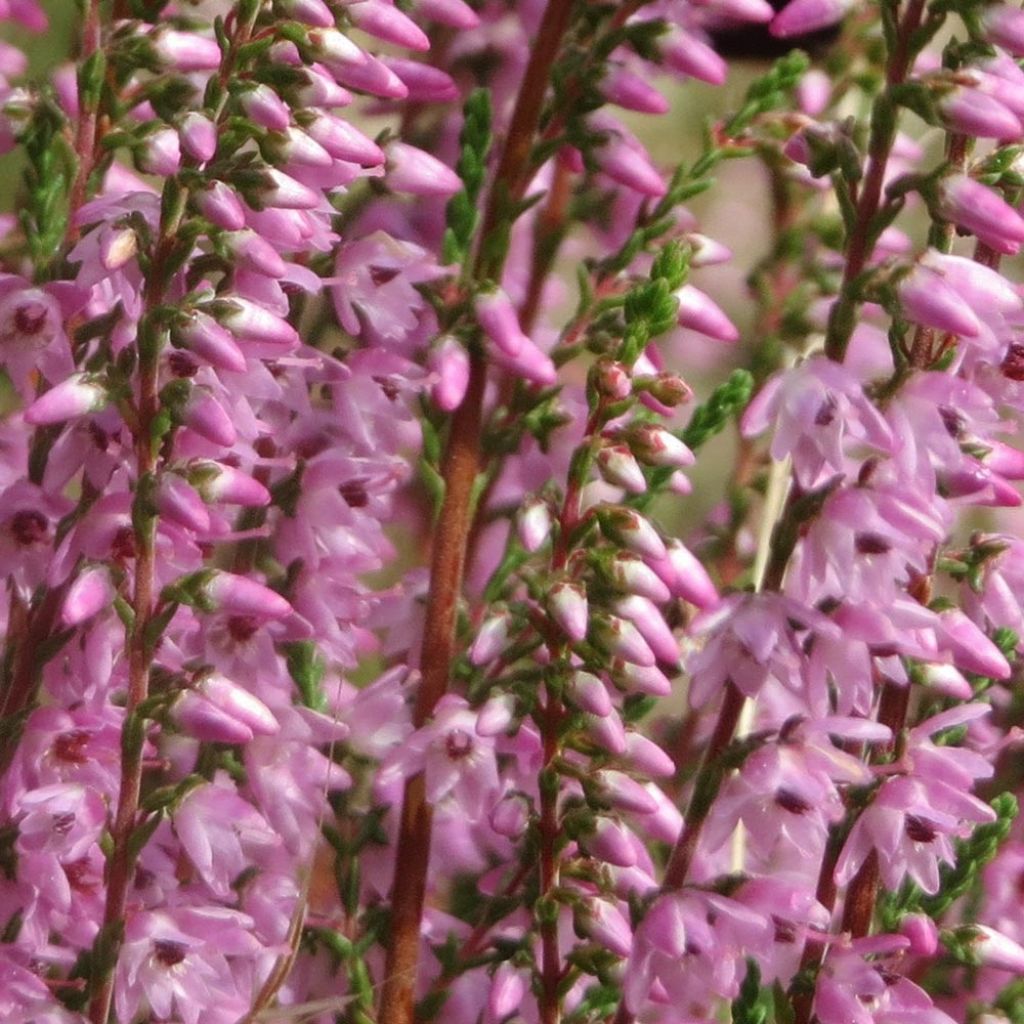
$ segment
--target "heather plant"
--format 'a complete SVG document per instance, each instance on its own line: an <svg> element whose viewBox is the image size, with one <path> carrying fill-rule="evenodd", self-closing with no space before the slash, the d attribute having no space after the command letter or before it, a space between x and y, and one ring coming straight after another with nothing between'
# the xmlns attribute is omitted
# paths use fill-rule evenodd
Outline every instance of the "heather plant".
<svg viewBox="0 0 1024 1024"><path fill-rule="evenodd" d="M0 134L12 204L0 217L0 631L0 1019L18 1024L698 1024L1020 1024L1024 1019L1024 834L1014 820L1022 786L1024 543L1021 539L1024 297L1015 260L1024 241L1024 12L986 0L398 0L78 0L72 51L43 73L18 48L69 0L0 0ZM731 78L728 101L703 93Z"/></svg>

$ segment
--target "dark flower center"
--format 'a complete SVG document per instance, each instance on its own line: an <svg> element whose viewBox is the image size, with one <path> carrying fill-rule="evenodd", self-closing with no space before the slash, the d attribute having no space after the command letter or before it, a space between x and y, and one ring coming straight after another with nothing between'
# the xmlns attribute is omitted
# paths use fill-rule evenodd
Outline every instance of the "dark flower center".
<svg viewBox="0 0 1024 1024"><path fill-rule="evenodd" d="M253 616L237 615L227 618L227 628L230 635L235 642L240 643L248 642L259 628L259 620Z"/></svg>
<svg viewBox="0 0 1024 1024"><path fill-rule="evenodd" d="M115 560L122 561L135 558L137 554L136 538L133 530L127 526L123 526L116 532L111 544L111 555Z"/></svg>
<svg viewBox="0 0 1024 1024"><path fill-rule="evenodd" d="M905 819L905 829L908 836L915 842L930 843L935 839L938 833L936 829L929 823L923 819L915 815L908 814Z"/></svg>
<svg viewBox="0 0 1024 1024"><path fill-rule="evenodd" d="M17 307L13 318L14 326L20 335L33 335L39 333L45 323L47 315L47 307L43 303L36 301L29 301Z"/></svg>
<svg viewBox="0 0 1024 1024"><path fill-rule="evenodd" d="M188 949L184 944L169 940L159 940L154 943L154 957L158 962L167 967L172 967L182 962L187 955Z"/></svg>
<svg viewBox="0 0 1024 1024"><path fill-rule="evenodd" d="M856 535L855 544L858 553L868 555L880 555L888 553L891 549L891 543L880 535L873 533L862 533Z"/></svg>
<svg viewBox="0 0 1024 1024"><path fill-rule="evenodd" d="M349 506L355 508L365 508L369 502L369 497L366 487L366 479L354 479L341 484L338 488L340 494Z"/></svg>
<svg viewBox="0 0 1024 1024"><path fill-rule="evenodd" d="M830 392L819 408L814 421L816 426L829 426L834 421L838 406L836 398Z"/></svg>
<svg viewBox="0 0 1024 1024"><path fill-rule="evenodd" d="M1009 348L1001 366L1002 373L1008 378L1017 381L1024 381L1024 344L1012 343Z"/></svg>
<svg viewBox="0 0 1024 1024"><path fill-rule="evenodd" d="M462 760L470 754L473 748L473 739L467 732L461 729L453 729L447 735L445 743L447 755L453 760Z"/></svg>
<svg viewBox="0 0 1024 1024"><path fill-rule="evenodd" d="M802 815L811 809L812 805L792 790L783 787L776 792L775 799L776 804L792 814Z"/></svg>
<svg viewBox="0 0 1024 1024"><path fill-rule="evenodd" d="M13 516L10 525L12 534L17 543L23 546L29 546L41 542L46 536L48 529L48 521L41 513L35 510L21 510Z"/></svg>
<svg viewBox="0 0 1024 1024"><path fill-rule="evenodd" d="M86 746L90 738L90 734L84 730L75 730L60 734L56 739L53 746L54 755L59 760L75 764L85 763L88 759L85 753Z"/></svg>

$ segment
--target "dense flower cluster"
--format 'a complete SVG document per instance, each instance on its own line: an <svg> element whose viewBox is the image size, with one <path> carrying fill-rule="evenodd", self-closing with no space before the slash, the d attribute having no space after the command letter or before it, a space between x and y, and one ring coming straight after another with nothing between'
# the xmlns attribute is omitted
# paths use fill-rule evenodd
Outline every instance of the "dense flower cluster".
<svg viewBox="0 0 1024 1024"><path fill-rule="evenodd" d="M1001 3L720 0L412 0L82 0L74 60L41 77L13 41L0 43L0 150L18 154L23 175L0 227L0 543L6 581L0 611L0 1018L26 1024L253 1024L265 1020L567 1024L695 1023L941 1024L1024 1019L1024 838L1014 826L1023 730L1024 544L1019 538L1024 302L1012 265L1024 241L1024 13ZM738 110L709 123L700 143L653 144L697 93L685 83L723 84L730 51L786 54L753 72ZM736 289L720 208L771 220L745 289ZM58 3L0 0L12 41L47 30ZM699 497L722 496L698 524Z"/></svg>

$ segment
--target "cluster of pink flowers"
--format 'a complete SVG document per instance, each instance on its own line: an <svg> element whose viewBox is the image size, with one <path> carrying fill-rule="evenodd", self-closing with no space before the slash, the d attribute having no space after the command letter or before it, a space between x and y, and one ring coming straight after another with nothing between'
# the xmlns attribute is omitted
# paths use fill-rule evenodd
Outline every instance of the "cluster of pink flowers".
<svg viewBox="0 0 1024 1024"><path fill-rule="evenodd" d="M0 215L0 635L0 1019L31 1024L252 1024L273 1020L394 1024L697 1024L946 1024L1024 1020L1024 835L1014 824L1024 706L1018 690L1024 639L1024 543L1021 539L1024 291L1012 272L1023 241L1024 13L1008 5L894 0L616 0L411 0L83 0L74 60L42 78L14 43L0 43L0 149L21 153L13 213ZM788 44L811 46L758 69L737 111L709 124L701 142L646 148L699 94L684 83L723 84L731 51ZM768 244L742 290L720 240L717 198L771 217ZM0 0L13 39L46 31L57 0ZM755 197L736 199L713 176L728 160ZM694 473L721 501L697 523ZM733 464L708 440L732 434Z"/></svg>

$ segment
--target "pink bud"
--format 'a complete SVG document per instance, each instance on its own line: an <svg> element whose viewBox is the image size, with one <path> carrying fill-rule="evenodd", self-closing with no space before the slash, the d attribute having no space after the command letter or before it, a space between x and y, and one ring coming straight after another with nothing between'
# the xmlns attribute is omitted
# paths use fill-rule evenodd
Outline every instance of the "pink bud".
<svg viewBox="0 0 1024 1024"><path fill-rule="evenodd" d="M961 672L952 665L928 664L921 667L923 684L943 695L959 700L970 700L973 696L973 688Z"/></svg>
<svg viewBox="0 0 1024 1024"><path fill-rule="evenodd" d="M723 84L727 76L727 66L725 61L706 43L679 28L673 27L656 42L663 60L668 67L681 74L715 85Z"/></svg>
<svg viewBox="0 0 1024 1024"><path fill-rule="evenodd" d="M422 61L410 60L390 55L384 55L379 58L389 70L393 72L419 103L447 103L459 98L459 90L454 80L446 72Z"/></svg>
<svg viewBox="0 0 1024 1024"><path fill-rule="evenodd" d="M621 363L604 357L598 360L591 371L593 380L596 387L602 395L616 401L620 401L630 396L632 392L632 379L629 369Z"/></svg>
<svg viewBox="0 0 1024 1024"><path fill-rule="evenodd" d="M668 601L672 595L666 583L640 558L627 552L616 552L610 564L610 570L612 581L617 588L626 592L639 594L657 603Z"/></svg>
<svg viewBox="0 0 1024 1024"><path fill-rule="evenodd" d="M851 7L851 0L791 0L771 21L769 29L772 35L778 38L789 38L825 28L841 21Z"/></svg>
<svg viewBox="0 0 1024 1024"><path fill-rule="evenodd" d="M470 371L470 363L469 356L464 346L454 337L446 336L432 349L428 358L428 366L436 376L436 380L431 386L430 394L435 405L443 412L451 412L461 404L467 389Z"/></svg>
<svg viewBox="0 0 1024 1024"><path fill-rule="evenodd" d="M270 709L260 700L242 687L232 682L219 673L211 673L202 677L195 685L195 691L219 709L245 725L256 735L273 735L280 731L280 725Z"/></svg>
<svg viewBox="0 0 1024 1024"><path fill-rule="evenodd" d="M594 833L584 839L584 845L590 855L615 866L628 868L637 864L638 860L635 839L626 827L607 817L601 817L596 820Z"/></svg>
<svg viewBox="0 0 1024 1024"><path fill-rule="evenodd" d="M179 139L177 133L168 126L157 130L146 137L137 155L139 168L145 173L163 177L171 177L179 171L181 159Z"/></svg>
<svg viewBox="0 0 1024 1024"><path fill-rule="evenodd" d="M263 84L256 84L248 87L240 94L239 101L246 115L256 124L273 131L282 132L289 126L291 119L290 109L274 90Z"/></svg>
<svg viewBox="0 0 1024 1024"><path fill-rule="evenodd" d="M657 744L640 733L631 731L626 734L626 742L625 759L633 770L653 778L672 778L676 772L676 765L670 756Z"/></svg>
<svg viewBox="0 0 1024 1024"><path fill-rule="evenodd" d="M172 473L166 473L161 478L157 494L157 506L160 514L172 520L188 530L204 534L210 529L209 513L200 495L182 478Z"/></svg>
<svg viewBox="0 0 1024 1024"><path fill-rule="evenodd" d="M1024 128L1016 115L1003 103L978 89L958 86L941 98L937 105L939 112L948 128L958 133L978 137L1010 140L1019 138Z"/></svg>
<svg viewBox="0 0 1024 1024"><path fill-rule="evenodd" d="M547 503L540 498L530 498L522 505L516 520L517 535L523 547L529 552L533 553L540 549L550 536L552 525L551 513Z"/></svg>
<svg viewBox="0 0 1024 1024"><path fill-rule="evenodd" d="M595 780L601 788L604 796L612 806L623 811L649 815L658 809L658 803L643 785L621 771L605 768L594 773Z"/></svg>
<svg viewBox="0 0 1024 1024"><path fill-rule="evenodd" d="M77 576L68 588L63 601L60 614L61 623L64 628L74 628L106 608L114 599L116 593L108 571L104 568L96 567L87 569Z"/></svg>
<svg viewBox="0 0 1024 1024"><path fill-rule="evenodd" d="M507 613L501 612L486 619L481 626L468 653L468 657L471 664L478 667L494 661L502 652L507 644L510 619Z"/></svg>
<svg viewBox="0 0 1024 1024"><path fill-rule="evenodd" d="M306 167L325 168L332 167L334 159L328 151L305 131L294 126L289 126L282 132L269 136L267 142L276 162L292 163Z"/></svg>
<svg viewBox="0 0 1024 1024"><path fill-rule="evenodd" d="M628 447L621 445L607 444L599 450L596 458L598 469L606 481L631 493L644 493L647 488L647 482L642 470Z"/></svg>
<svg viewBox="0 0 1024 1024"><path fill-rule="evenodd" d="M263 206L281 209L310 210L320 207L324 201L323 197L312 189L274 168L268 168L262 172L266 182L258 192L259 201Z"/></svg>
<svg viewBox="0 0 1024 1024"><path fill-rule="evenodd" d="M410 50L425 51L430 50L430 40L422 30L409 18L393 5L379 0L362 0L345 8L354 25L375 38Z"/></svg>
<svg viewBox="0 0 1024 1024"><path fill-rule="evenodd" d="M527 982L523 972L507 961L503 961L494 972L488 997L488 1008L490 1016L497 1021L501 1021L513 1014L521 1005L527 993Z"/></svg>
<svg viewBox="0 0 1024 1024"><path fill-rule="evenodd" d="M193 311L183 325L175 329L176 340L216 368L234 372L243 373L247 367L245 356L231 334L211 317L201 312Z"/></svg>
<svg viewBox="0 0 1024 1024"><path fill-rule="evenodd" d="M529 822L530 814L529 807L524 796L514 793L505 795L494 807L489 816L490 823L495 832L512 839L518 839L524 834Z"/></svg>
<svg viewBox="0 0 1024 1024"><path fill-rule="evenodd" d="M656 662L655 655L641 633L632 622L614 616L610 616L598 622L594 631L596 642L613 656L622 658L626 661L643 666L653 666Z"/></svg>
<svg viewBox="0 0 1024 1024"><path fill-rule="evenodd" d="M191 690L187 690L176 699L170 710L170 717L184 733L203 742L225 743L235 745L250 742L255 736L249 727L215 706Z"/></svg>
<svg viewBox="0 0 1024 1024"><path fill-rule="evenodd" d="M179 125L179 137L180 145L189 156L200 163L204 163L213 157L217 148L217 130L215 125L206 117L196 112L188 112L182 119Z"/></svg>
<svg viewBox="0 0 1024 1024"><path fill-rule="evenodd" d="M322 0L278 0L283 13L290 18L317 28L332 28L336 25L334 15Z"/></svg>
<svg viewBox="0 0 1024 1024"><path fill-rule="evenodd" d="M691 247L691 255L690 264L691 268L698 268L722 264L728 262L732 259L732 251L721 243L709 237L699 233L692 232L686 235L686 240Z"/></svg>
<svg viewBox="0 0 1024 1024"><path fill-rule="evenodd" d="M112 230L103 234L100 247L100 260L105 269L112 271L117 270L125 266L136 257L138 250L138 239L136 233L128 228Z"/></svg>
<svg viewBox="0 0 1024 1024"><path fill-rule="evenodd" d="M548 608L555 622L572 643L579 643L586 636L588 624L588 604L585 591L580 585L564 581L554 584L550 589L548 595Z"/></svg>
<svg viewBox="0 0 1024 1024"><path fill-rule="evenodd" d="M84 373L77 373L53 387L38 398L27 408L24 414L24 421L34 426L52 425L99 410L106 406L107 398L106 390Z"/></svg>
<svg viewBox="0 0 1024 1024"><path fill-rule="evenodd" d="M583 932L618 956L628 957L632 949L632 931L628 921L614 905L605 900L593 899L588 900L580 917L580 927Z"/></svg>
<svg viewBox="0 0 1024 1024"><path fill-rule="evenodd" d="M604 750L614 756L619 756L626 752L626 736L623 724L618 714L614 711L604 716L585 716L586 729L591 740Z"/></svg>
<svg viewBox="0 0 1024 1024"><path fill-rule="evenodd" d="M612 711L612 703L606 686L597 676L579 669L572 676L569 686L569 693L574 703L582 710L599 717L608 716Z"/></svg>
<svg viewBox="0 0 1024 1024"><path fill-rule="evenodd" d="M938 641L950 650L954 664L961 670L997 679L1009 678L1011 671L1009 663L993 642L986 637L983 631L959 609L953 608L942 612L940 616L941 630Z"/></svg>
<svg viewBox="0 0 1024 1024"><path fill-rule="evenodd" d="M233 446L237 439L237 433L232 419L209 391L200 387L193 387L182 411L183 422L196 433L215 444L227 447Z"/></svg>
<svg viewBox="0 0 1024 1024"><path fill-rule="evenodd" d="M615 506L604 509L599 515L602 528L611 540L621 543L642 557L649 559L665 558L666 548L657 531L649 521L633 509Z"/></svg>
<svg viewBox="0 0 1024 1024"><path fill-rule="evenodd" d="M279 279L287 274L287 267L280 255L269 242L250 229L244 229L240 231L225 233L221 239L227 250L241 266L268 277Z"/></svg>
<svg viewBox="0 0 1024 1024"><path fill-rule="evenodd" d="M298 332L285 320L261 306L239 296L233 296L229 299L214 306L217 319L237 337L243 340L279 346L289 349L297 347L300 343Z"/></svg>
<svg viewBox="0 0 1024 1024"><path fill-rule="evenodd" d="M907 914L900 923L899 932L910 940L909 952L913 955L931 957L938 947L938 930L934 922L928 915L921 913Z"/></svg>
<svg viewBox="0 0 1024 1024"><path fill-rule="evenodd" d="M639 595L634 594L617 600L613 606L616 613L634 624L658 659L668 665L676 665L680 657L679 645L657 607L648 599Z"/></svg>
<svg viewBox="0 0 1024 1024"><path fill-rule="evenodd" d="M506 694L489 698L479 709L475 728L478 735L485 737L491 737L499 735L505 732L514 719L515 701L511 695Z"/></svg>
<svg viewBox="0 0 1024 1024"><path fill-rule="evenodd" d="M392 142L387 148L388 168L386 180L389 187L396 191L424 197L447 197L461 190L462 183L457 174L439 160L422 150L403 142Z"/></svg>
<svg viewBox="0 0 1024 1024"><path fill-rule="evenodd" d="M251 507L263 507L270 503L271 495L265 486L251 476L233 467L203 460L192 467L192 480L205 501Z"/></svg>
<svg viewBox="0 0 1024 1024"><path fill-rule="evenodd" d="M819 117L827 107L832 95L832 83L830 77L822 70L814 68L804 74L795 90L795 97L801 111L811 117Z"/></svg>
<svg viewBox="0 0 1024 1024"><path fill-rule="evenodd" d="M629 439L634 453L645 463L657 466L683 467L693 465L696 461L693 452L676 436L662 427L652 424L641 424L630 430Z"/></svg>
<svg viewBox="0 0 1024 1024"><path fill-rule="evenodd" d="M478 14L463 0L415 0L415 6L425 17L456 29L466 30L476 28L480 23Z"/></svg>
<svg viewBox="0 0 1024 1024"><path fill-rule="evenodd" d="M899 297L903 313L912 321L965 337L978 337L982 327L967 302L935 272L919 263L911 271L899 286Z"/></svg>
<svg viewBox="0 0 1024 1024"><path fill-rule="evenodd" d="M642 77L623 67L610 67L600 86L600 90L608 101L627 110L650 114L664 114L669 110L669 104L665 97Z"/></svg>
<svg viewBox="0 0 1024 1024"><path fill-rule="evenodd" d="M357 129L344 120L322 111L316 111L310 120L302 122L308 135L320 145L334 158L360 164L365 167L377 166L385 161L384 151Z"/></svg>
<svg viewBox="0 0 1024 1024"><path fill-rule="evenodd" d="M987 41L1001 47L1015 57L1024 57L1024 12L1020 8L1005 4L996 4L982 8L981 19L984 37Z"/></svg>
<svg viewBox="0 0 1024 1024"><path fill-rule="evenodd" d="M661 670L654 666L643 666L620 660L612 663L611 670L615 683L627 691L643 693L653 696L668 696L672 690L671 683Z"/></svg>
<svg viewBox="0 0 1024 1024"><path fill-rule="evenodd" d="M739 337L739 331L720 308L708 295L688 283L676 291L675 296L679 302L678 315L678 322L682 327L691 329L717 340L734 343Z"/></svg>
<svg viewBox="0 0 1024 1024"><path fill-rule="evenodd" d="M528 337L521 350L513 358L498 350L492 350L491 355L495 363L525 380L544 387L554 384L557 379L557 369L549 356L538 348Z"/></svg>
<svg viewBox="0 0 1024 1024"><path fill-rule="evenodd" d="M1024 973L1024 947L1001 932L982 924L973 924L958 930L969 934L972 945L972 952L982 966L1013 972L1018 975Z"/></svg>
<svg viewBox="0 0 1024 1024"><path fill-rule="evenodd" d="M288 601L278 593L250 578L217 570L206 582L202 591L204 598L212 610L243 615L248 614L268 618L285 618L293 612Z"/></svg>
<svg viewBox="0 0 1024 1024"><path fill-rule="evenodd" d="M680 541L672 539L666 549L666 558L662 560L651 560L649 564L675 596L681 597L702 610L714 607L719 601L717 590L700 561Z"/></svg>
<svg viewBox="0 0 1024 1024"><path fill-rule="evenodd" d="M474 301L474 308L481 327L498 349L508 356L515 357L529 340L520 327L518 316L507 294L501 288L496 290L479 294Z"/></svg>
<svg viewBox="0 0 1024 1024"><path fill-rule="evenodd" d="M216 40L188 32L178 31L162 26L151 34L149 38L160 61L170 70L186 73L200 71L213 71L220 67L222 54Z"/></svg>
<svg viewBox="0 0 1024 1024"><path fill-rule="evenodd" d="M939 206L944 217L976 235L983 242L1000 253L1011 255L1017 254L1024 239L1024 219L994 191L977 181L962 174L956 174L942 180L939 190Z"/></svg>
<svg viewBox="0 0 1024 1024"><path fill-rule="evenodd" d="M214 225L226 230L239 230L245 226L245 213L236 193L222 181L212 181L196 193L194 197L199 212Z"/></svg>
<svg viewBox="0 0 1024 1024"><path fill-rule="evenodd" d="M654 166L642 145L638 143L633 144L612 133L605 142L595 149L594 155L602 172L614 181L644 195L659 198L665 194L666 186L661 174Z"/></svg>

